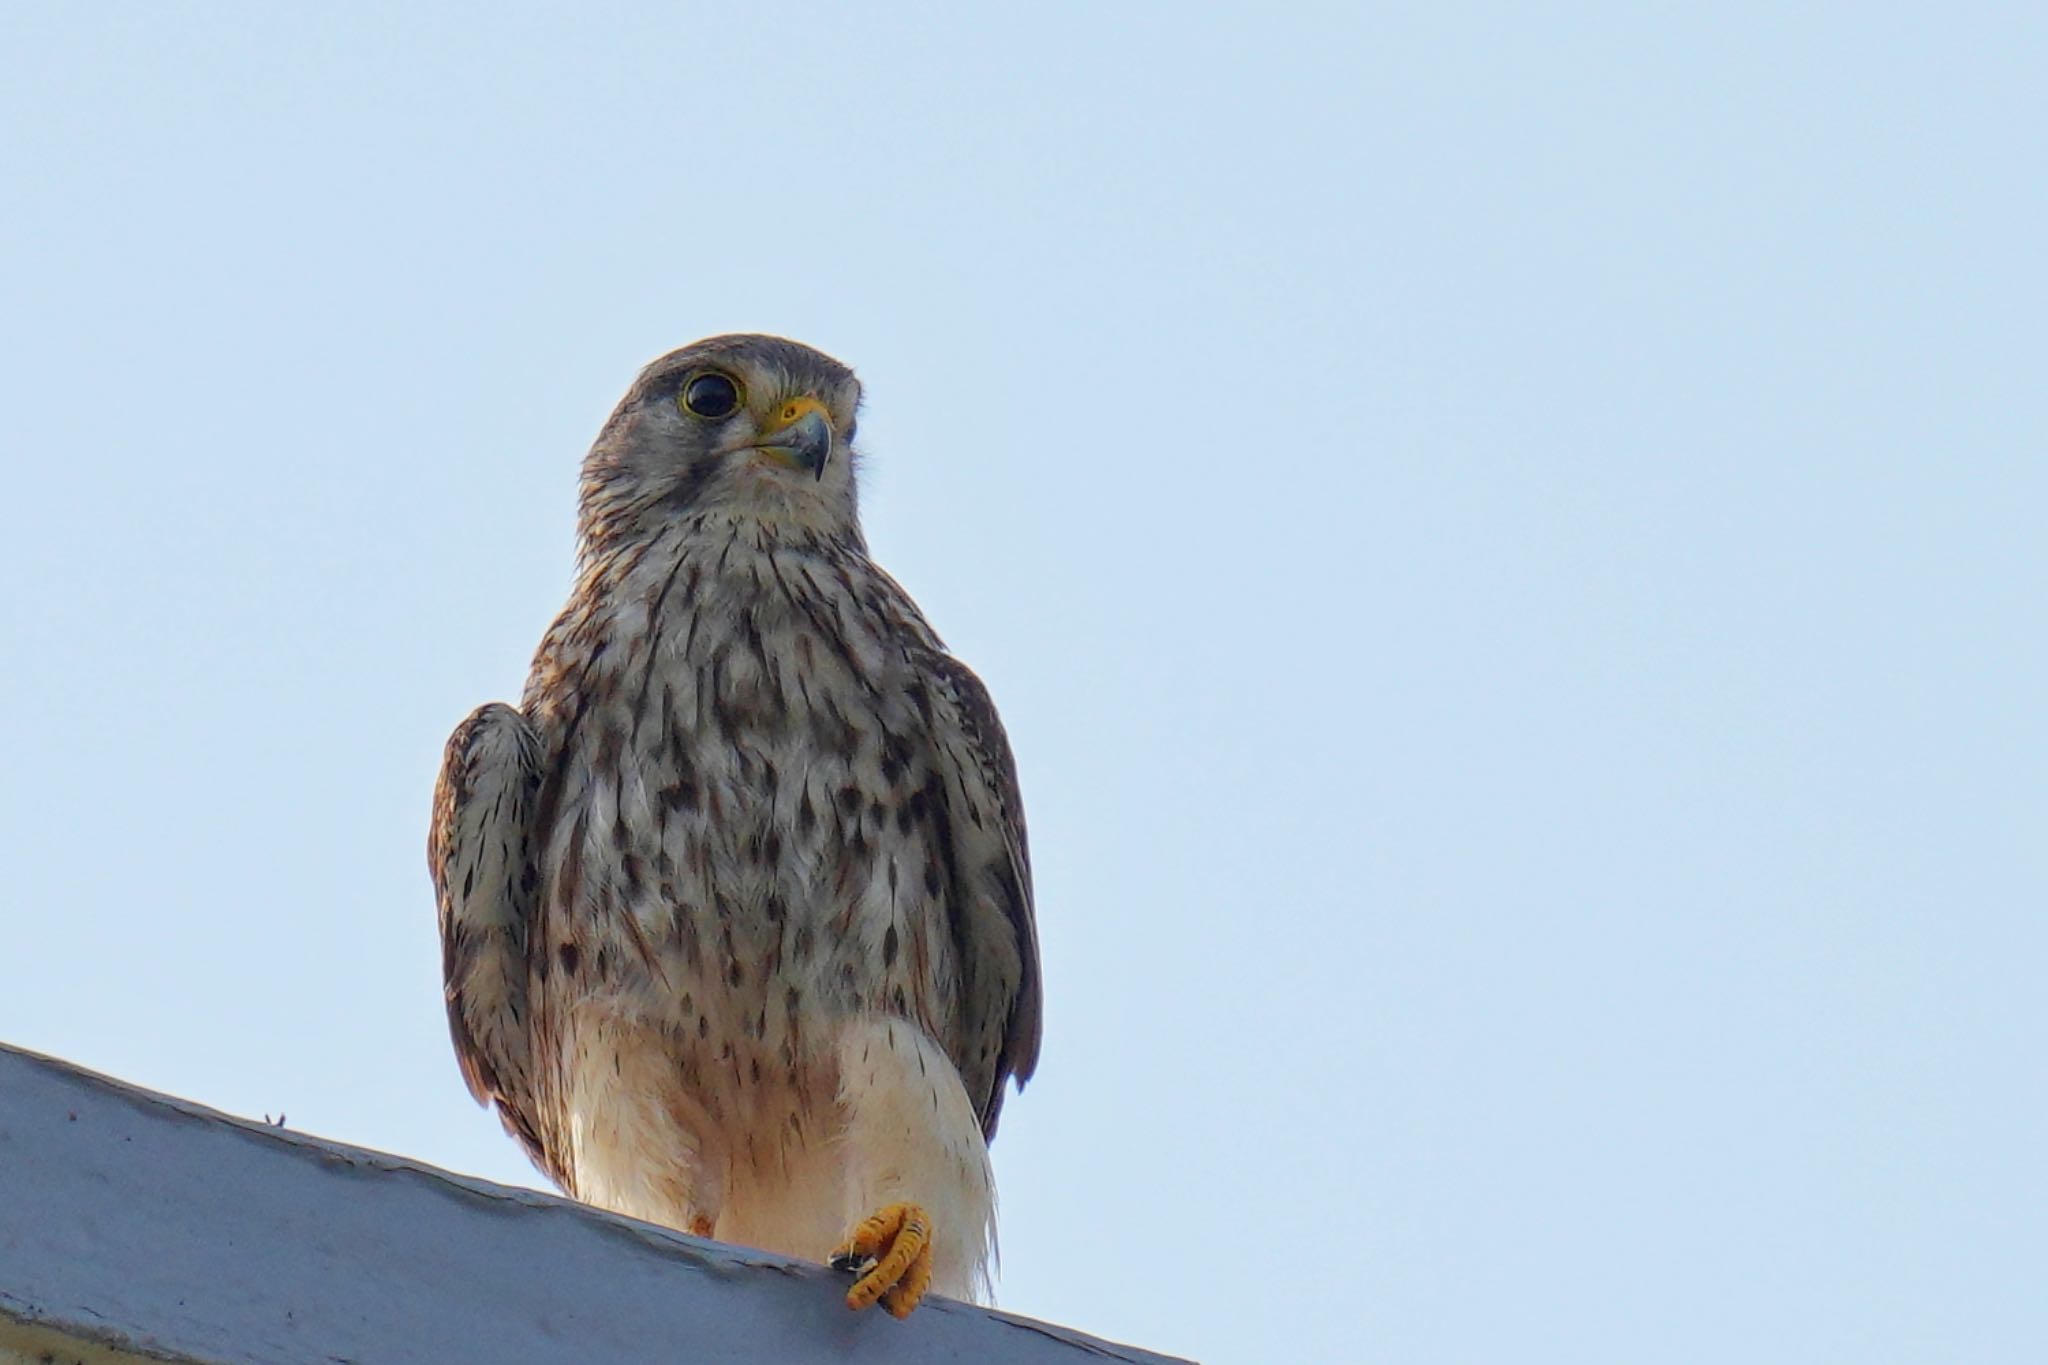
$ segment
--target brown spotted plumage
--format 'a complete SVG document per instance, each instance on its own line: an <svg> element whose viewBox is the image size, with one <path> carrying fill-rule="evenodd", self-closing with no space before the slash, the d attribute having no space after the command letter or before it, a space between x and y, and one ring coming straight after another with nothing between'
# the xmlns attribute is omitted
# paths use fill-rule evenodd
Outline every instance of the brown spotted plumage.
<svg viewBox="0 0 2048 1365"><path fill-rule="evenodd" d="M466 1081L568 1193L631 1215L793 1254L878 1263L849 1297L907 1314L925 1284L962 1297L982 1289L994 1227L988 1155L1007 1081L1032 1074L1040 1035L1038 964L1023 813L1009 747L985 687L943 645L903 590L869 558L858 524L851 442L860 387L845 366L791 341L739 335L703 341L649 365L609 420L583 466L578 583L540 646L521 706L485 705L452 736L436 798L429 859L439 898L451 1032Z"/></svg>

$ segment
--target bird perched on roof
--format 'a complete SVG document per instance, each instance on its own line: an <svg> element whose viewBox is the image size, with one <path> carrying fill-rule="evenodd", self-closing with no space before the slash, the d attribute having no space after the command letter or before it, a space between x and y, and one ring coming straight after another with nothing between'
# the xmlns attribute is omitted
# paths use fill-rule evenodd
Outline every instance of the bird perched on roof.
<svg viewBox="0 0 2048 1365"><path fill-rule="evenodd" d="M1040 1048L1041 992L1025 826L1011 751L985 686L947 650L903 589L870 558L858 520L853 442L861 386L846 366L791 340L743 334L703 340L649 364L608 420L582 466L576 587L539 647L520 707L483 705L451 736L436 793L428 856L438 898L449 1023L464 1078L544 1171L570 1195L643 1220L857 1269L847 1302L907 1315L929 1287L960 1298L985 1292L995 1204L988 1154L1008 1081L1030 1077Z"/></svg>

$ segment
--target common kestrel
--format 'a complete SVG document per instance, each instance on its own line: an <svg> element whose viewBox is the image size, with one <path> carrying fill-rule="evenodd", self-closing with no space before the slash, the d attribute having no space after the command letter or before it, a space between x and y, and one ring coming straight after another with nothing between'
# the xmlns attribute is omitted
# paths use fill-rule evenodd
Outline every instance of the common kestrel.
<svg viewBox="0 0 2048 1365"><path fill-rule="evenodd" d="M649 364L608 420L582 466L578 575L569 603L541 642L520 706L482 706L451 736L436 793L428 856L439 902L448 1017L467 1084L566 1193L612 1210L716 1238L857 1267L847 1302L907 1315L929 1287L964 1298L985 1290L995 1208L988 1154L1008 1080L1032 1075L1040 1043L1041 991L1024 817L1009 744L983 683L948 652L904 590L870 558L858 520L853 440L861 387L848 367L791 340L743 334L703 340Z"/></svg>

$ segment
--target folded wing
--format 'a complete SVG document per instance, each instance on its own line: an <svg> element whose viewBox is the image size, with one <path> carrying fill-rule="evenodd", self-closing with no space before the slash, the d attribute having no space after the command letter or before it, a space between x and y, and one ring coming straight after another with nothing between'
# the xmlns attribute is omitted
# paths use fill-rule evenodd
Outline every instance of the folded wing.
<svg viewBox="0 0 2048 1365"><path fill-rule="evenodd" d="M1007 1082L1013 1075L1020 1087L1035 1070L1041 1035L1041 983L1026 825L1013 755L992 700L977 676L953 656L932 650L923 659L935 685L934 736L944 760L949 835L965 901L953 915L953 929L966 971L961 1035L945 1041L979 1114L985 1136L994 1136Z"/></svg>
<svg viewBox="0 0 2048 1365"><path fill-rule="evenodd" d="M543 1170L550 1169L533 1118L528 948L538 898L537 852L531 827L539 780L540 746L536 731L520 712L499 702L480 707L451 736L436 789L428 862L437 893L447 1011L455 1050L468 1088L480 1103L495 1104L505 1126Z"/></svg>

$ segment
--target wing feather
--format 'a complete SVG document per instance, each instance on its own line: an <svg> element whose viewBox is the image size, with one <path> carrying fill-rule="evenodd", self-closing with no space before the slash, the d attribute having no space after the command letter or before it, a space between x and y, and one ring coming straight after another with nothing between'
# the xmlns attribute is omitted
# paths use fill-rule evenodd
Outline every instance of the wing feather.
<svg viewBox="0 0 2048 1365"><path fill-rule="evenodd" d="M538 881L531 827L540 771L540 742L535 729L518 710L494 702L478 709L451 735L436 788L428 854L438 902L447 1013L456 1055L468 1088L481 1104L495 1104L506 1129L545 1171L548 1167L534 1120L527 947L536 909Z"/></svg>
<svg viewBox="0 0 2048 1365"><path fill-rule="evenodd" d="M951 839L970 901L967 914L955 920L966 976L962 1046L951 1049L976 1106L986 1136L994 1137L1008 1079L1014 1077L1020 1089L1036 1069L1042 1030L1042 991L1026 824L1013 753L991 697L979 678L958 659L935 649L924 660L937 694L935 729L945 761Z"/></svg>

